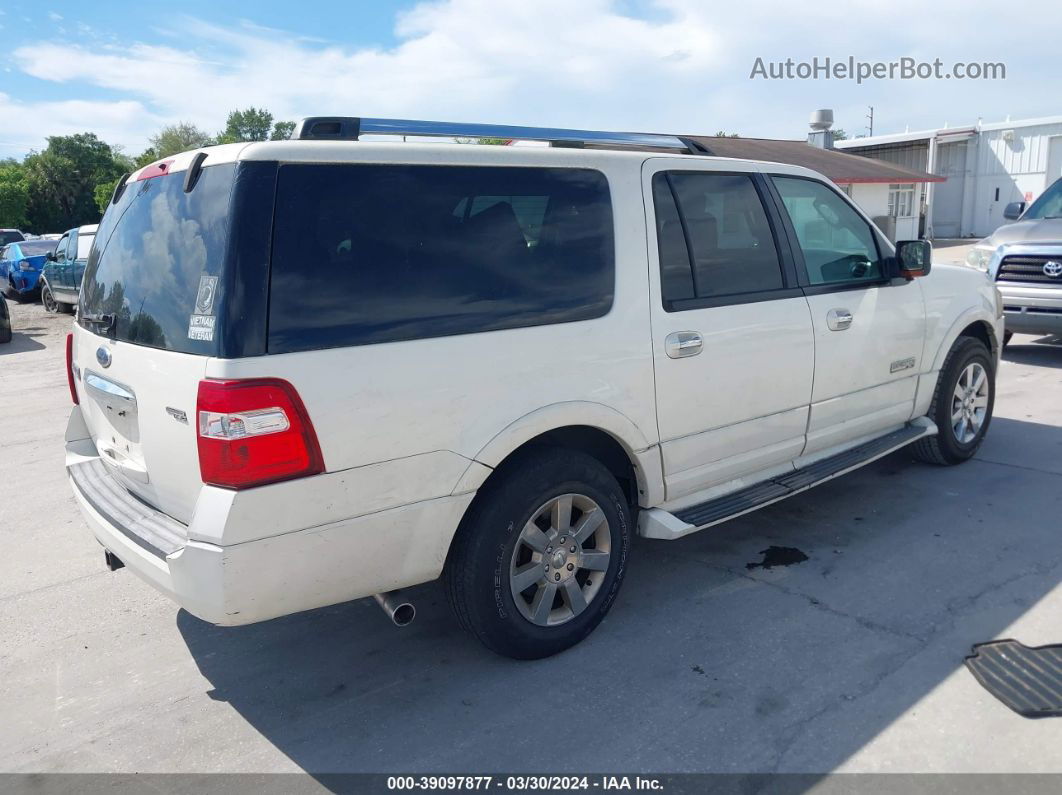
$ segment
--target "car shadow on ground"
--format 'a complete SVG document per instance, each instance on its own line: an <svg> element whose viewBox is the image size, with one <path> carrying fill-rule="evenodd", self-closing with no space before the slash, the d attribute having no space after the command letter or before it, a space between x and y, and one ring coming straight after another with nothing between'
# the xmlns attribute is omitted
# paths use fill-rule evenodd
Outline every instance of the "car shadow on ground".
<svg viewBox="0 0 1062 795"><path fill-rule="evenodd" d="M1055 335L1049 335L1042 337L1026 337L1013 340L1004 350L1002 354L1003 360L1019 364L1057 368L1062 368L1062 337Z"/></svg>
<svg viewBox="0 0 1062 795"><path fill-rule="evenodd" d="M41 350L45 349L45 345L37 341L33 338L39 336L44 336L45 329L34 327L28 328L14 328L11 342L0 345L0 356ZM43 332L38 334L32 332Z"/></svg>
<svg viewBox="0 0 1062 795"><path fill-rule="evenodd" d="M455 625L438 583L415 588L418 620L406 629L395 629L369 599L245 627L218 629L181 612L176 624L216 700L225 702L306 772L709 772L830 772L960 669L973 644L994 638L1059 583L1062 563L1056 528L1062 497L1057 475L979 459L950 469L919 464L902 451L802 495L676 542L635 540L627 582L611 615L585 643L552 659L518 663L488 653ZM1062 428L997 417L981 454L992 460L995 442L1016 435L1028 440L1027 462L1062 450ZM799 549L808 560L781 568L753 567L771 545ZM986 698L985 709L1006 709Z"/></svg>

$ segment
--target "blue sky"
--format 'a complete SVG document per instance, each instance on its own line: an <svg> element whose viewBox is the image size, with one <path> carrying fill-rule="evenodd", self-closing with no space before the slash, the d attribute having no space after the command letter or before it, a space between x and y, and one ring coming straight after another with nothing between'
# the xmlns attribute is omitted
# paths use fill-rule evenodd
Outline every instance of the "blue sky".
<svg viewBox="0 0 1062 795"><path fill-rule="evenodd" d="M701 133L725 130L760 137L803 137L810 111L829 106L848 133L864 132L866 105L875 105L876 133L910 129L1062 114L1057 89L1056 49L1045 44L1062 36L1062 7L1043 0L1011 0L1005 6L950 0L854 0L818 4L748 0L738 4L685 0L498 0L235 2L187 0L179 5L122 0L97 3L17 0L0 5L0 32L8 55L0 68L0 156L16 156L45 145L45 136L90 130L135 155L159 126L184 120L216 132L232 107L265 106L281 119L328 113ZM948 69L954 61L1000 61L1007 65L1006 81L873 80L863 84L836 80L749 80L756 57L769 61L851 56L861 60L942 59Z"/></svg>

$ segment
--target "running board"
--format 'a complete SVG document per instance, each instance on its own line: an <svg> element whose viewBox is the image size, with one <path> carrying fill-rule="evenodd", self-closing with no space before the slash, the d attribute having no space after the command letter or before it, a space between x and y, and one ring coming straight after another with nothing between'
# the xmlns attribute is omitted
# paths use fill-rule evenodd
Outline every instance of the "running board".
<svg viewBox="0 0 1062 795"><path fill-rule="evenodd" d="M794 471L760 482L739 490L671 513L657 507L644 512L639 533L646 537L667 540L674 539L728 520L786 498L861 467L924 437L936 435L938 428L926 418L921 418L898 430L836 454L799 467Z"/></svg>

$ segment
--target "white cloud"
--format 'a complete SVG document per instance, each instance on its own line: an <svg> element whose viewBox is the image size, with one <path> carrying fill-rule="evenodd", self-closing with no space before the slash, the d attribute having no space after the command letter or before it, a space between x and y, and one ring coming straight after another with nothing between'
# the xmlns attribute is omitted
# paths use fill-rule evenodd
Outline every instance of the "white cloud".
<svg viewBox="0 0 1062 795"><path fill-rule="evenodd" d="M840 125L855 133L862 125L866 105L874 104L880 129L972 121L978 116L1057 113L1035 67L1044 53L1027 45L1023 26L998 26L995 8L979 9L959 0L940 0L929 10L921 0L857 0L843 5L762 1L708 4L695 0L659 0L649 19L633 18L609 0L442 0L421 3L396 19L397 46L360 48L305 39L245 22L223 27L190 18L168 23L168 44L127 41L78 46L41 43L16 50L14 63L31 76L69 86L73 97L84 84L119 92L140 109L113 138L136 150L161 123L189 120L211 131L220 128L229 109L251 105L268 107L279 119L327 113L712 133L720 129L765 136L803 136L808 112L819 107L834 107ZM747 79L754 60L851 55L861 59L928 58L1007 61L1011 79L1001 83L894 82L863 85L828 80L766 83ZM1038 36L1048 41L1062 33L1062 15L1033 0L1016 0L1007 8L1010 16L1037 19ZM93 130L114 121L118 103L91 103L81 119L63 119L61 124ZM40 116L37 131L61 123Z"/></svg>
<svg viewBox="0 0 1062 795"><path fill-rule="evenodd" d="M49 19L53 21L59 21L63 20L63 16L51 10L48 14Z"/></svg>
<svg viewBox="0 0 1062 795"><path fill-rule="evenodd" d="M46 146L45 136L66 135L90 131L111 144L121 146L127 153L138 153L142 147L142 136L136 130L147 121L148 130L163 122L148 112L140 102L134 100L100 101L75 100L23 102L0 92L0 118L6 119L0 137L0 158L21 155L32 149L40 150Z"/></svg>

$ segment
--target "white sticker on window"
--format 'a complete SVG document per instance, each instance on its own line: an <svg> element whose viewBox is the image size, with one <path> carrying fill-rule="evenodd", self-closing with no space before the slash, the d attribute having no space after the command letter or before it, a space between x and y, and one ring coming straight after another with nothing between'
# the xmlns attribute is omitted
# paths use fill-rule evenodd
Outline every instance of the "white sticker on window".
<svg viewBox="0 0 1062 795"><path fill-rule="evenodd" d="M195 313L199 315L213 315L218 277L214 276L202 275L201 277L196 300Z"/></svg>
<svg viewBox="0 0 1062 795"><path fill-rule="evenodd" d="M216 318L212 316L197 314L192 314L190 318L188 333L188 338L194 340L212 341L214 337L214 331Z"/></svg>

